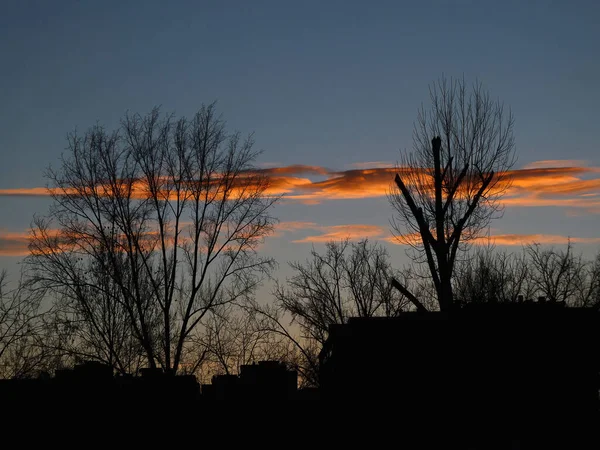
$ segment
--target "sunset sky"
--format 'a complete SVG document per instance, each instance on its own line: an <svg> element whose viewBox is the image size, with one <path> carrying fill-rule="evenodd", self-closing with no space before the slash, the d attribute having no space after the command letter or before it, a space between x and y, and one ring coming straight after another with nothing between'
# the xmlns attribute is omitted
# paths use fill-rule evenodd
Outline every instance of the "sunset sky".
<svg viewBox="0 0 600 450"><path fill-rule="evenodd" d="M389 221L393 214L386 198L401 151L412 149L411 132L418 108L428 100L428 85L443 74L480 82L514 112L517 156L513 187L505 197L505 216L490 226L497 243L518 250L523 243L564 244L569 236L589 258L600 248L600 155L598 143L600 4L596 1L307 1L106 1L99 2L6 0L0 15L0 156L0 266L15 274L26 249L27 229L35 213L44 214L48 207L43 170L57 162L66 145L66 133L99 123L113 129L126 111L145 113L159 104L164 111L190 117L201 105L215 100L232 130L255 133L256 147L264 151L257 163L272 177L275 191L286 195L274 212L282 222L262 249L280 260L280 276L286 275L285 262L306 258L313 244L318 248L327 240L344 237L377 239L389 248L395 266L406 263L403 248L390 242Z"/></svg>

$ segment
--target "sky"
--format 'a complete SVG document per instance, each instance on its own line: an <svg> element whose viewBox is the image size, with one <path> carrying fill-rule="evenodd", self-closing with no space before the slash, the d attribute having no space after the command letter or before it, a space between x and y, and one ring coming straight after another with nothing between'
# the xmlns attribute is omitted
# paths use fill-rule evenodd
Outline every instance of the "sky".
<svg viewBox="0 0 600 450"><path fill-rule="evenodd" d="M286 262L306 259L313 245L319 250L328 239L368 237L388 247L395 266L407 263L403 248L389 241L392 210L385 195L401 152L411 149L413 124L420 106L428 101L428 85L443 75L481 81L493 97L501 100L514 113L517 160L514 189L507 198L504 217L492 223L490 232L498 245L514 250L531 241L562 246L569 236L587 257L600 250L600 159L596 132L600 117L600 61L598 57L600 5L597 1L299 1L46 1L4 0L0 24L0 268L15 273L26 250L26 233L34 214L46 214L50 200L43 193L45 168L57 165L69 131L84 130L97 123L113 129L127 111L144 113L156 106L180 116L191 116L204 103L216 102L230 129L254 134L257 148L263 151L257 164L286 177L285 197L273 211L282 223L262 249L280 262L279 276L287 276Z"/></svg>

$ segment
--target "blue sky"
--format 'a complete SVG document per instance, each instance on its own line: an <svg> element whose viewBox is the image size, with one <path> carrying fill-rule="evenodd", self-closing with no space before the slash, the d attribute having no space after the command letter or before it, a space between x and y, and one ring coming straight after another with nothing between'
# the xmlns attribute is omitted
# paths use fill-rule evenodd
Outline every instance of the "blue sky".
<svg viewBox="0 0 600 450"><path fill-rule="evenodd" d="M411 131L418 107L428 99L428 85L442 74L482 81L491 94L510 106L515 116L515 134L519 168L544 160L569 160L549 165L575 165L593 170L578 175L579 179L597 179L593 168L600 166L597 139L600 68L598 57L600 6L596 1L455 1L451 2L351 1L106 1L98 2L5 0L0 17L0 156L0 190L44 187L43 170L57 161L66 144L66 132L100 123L113 128L126 111L146 112L156 105L179 115L191 115L201 104L216 100L231 129L255 133L256 146L264 151L259 162L264 166L313 165L340 172L362 162L396 162L401 150L412 148ZM275 210L282 222L310 222L274 237L264 247L282 262L307 256L312 243L292 241L339 231L342 225L368 225L387 230L392 211L384 197L361 199L332 198L316 204L286 201ZM533 234L583 238L581 249L591 256L598 248L598 208L563 195L555 204L507 207L505 217L492 225L495 234ZM45 198L1 195L0 248L13 234L25 231L34 213L44 213L49 203ZM19 256L0 256L0 268L14 269ZM577 192L586 201L595 197L597 183ZM395 263L404 262L402 247L390 246Z"/></svg>

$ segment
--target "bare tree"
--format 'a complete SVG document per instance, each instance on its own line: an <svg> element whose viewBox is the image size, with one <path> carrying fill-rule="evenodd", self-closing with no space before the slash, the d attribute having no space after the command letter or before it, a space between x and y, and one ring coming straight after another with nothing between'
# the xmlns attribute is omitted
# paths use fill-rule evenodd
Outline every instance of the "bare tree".
<svg viewBox="0 0 600 450"><path fill-rule="evenodd" d="M22 276L14 288L10 288L7 278L7 272L3 270L0 274L0 378L20 378L32 376L41 369L46 355L43 350L38 344L38 340L41 330L43 313L41 304L43 296L40 292L33 291Z"/></svg>
<svg viewBox="0 0 600 450"><path fill-rule="evenodd" d="M241 366L264 360L276 360L289 363L293 350L291 343L280 333L276 333L270 328L270 320L253 308L239 308L235 305L227 305L211 311L205 325L203 334L196 338L196 350L201 356L187 359L196 361L196 365L188 368L189 373L194 373L199 379L209 381L213 375L226 374L237 374Z"/></svg>
<svg viewBox="0 0 600 450"><path fill-rule="evenodd" d="M273 267L274 261L257 254L257 247L272 230L275 220L268 212L277 198L267 195L268 179L252 168L257 152L253 150L252 136L242 139L239 133L227 134L224 122L216 115L214 105L203 106L192 120L161 117L157 108L145 116L127 114L118 130L110 133L98 125L81 136L74 133L69 136L69 153L58 170L49 170L50 192L54 201L48 219L35 221L29 261L35 281L61 295L67 292L81 292L71 297L91 321L93 314L88 307L96 302L118 302L118 314L125 313L133 335L142 348L148 365L173 372L178 370L189 345L208 314L215 308L251 297L262 278ZM89 278L82 275L92 264L108 281L92 285Z"/></svg>
<svg viewBox="0 0 600 450"><path fill-rule="evenodd" d="M277 301L300 327L304 336L323 344L327 338L329 326L333 324L343 324L351 317L394 316L399 314L407 305L405 298L392 288L390 281L392 274L388 253L382 246L369 244L368 239L353 244L347 240L337 242L333 241L326 244L325 254L319 254L314 248L311 253L311 259L304 263L296 262L290 263L296 274L286 282L289 287L277 283L274 293Z"/></svg>
<svg viewBox="0 0 600 450"><path fill-rule="evenodd" d="M572 244L569 240L565 250L559 250L553 247L549 248L543 248L538 244L530 244L525 249L529 262L530 269L529 273L537 295L545 297L550 301L559 302L565 302L571 306L600 306L600 252L594 261L586 261L581 254L575 254Z"/></svg>
<svg viewBox="0 0 600 450"><path fill-rule="evenodd" d="M539 244L534 243L526 245L521 253L511 253L499 251L492 246L478 248L457 264L453 281L455 301L460 303L487 302L516 302L521 295L525 301L543 297L551 302L565 302L568 306L585 307L592 307L600 305L600 253L592 261L584 259L581 253L575 253L573 244L569 241L564 249L552 247L543 247Z"/></svg>
<svg viewBox="0 0 600 450"><path fill-rule="evenodd" d="M453 281L453 289L456 302L460 304L473 303L517 302L520 295L528 299L534 298L537 289L532 281L532 268L525 253L509 253L505 251L499 251L492 246L478 247L478 248L457 264Z"/></svg>
<svg viewBox="0 0 600 450"><path fill-rule="evenodd" d="M318 384L318 354L328 335L330 325L345 323L351 317L395 316L411 305L406 298L394 289L390 282L393 274L389 261L389 254L380 244L370 244L367 239L352 244L348 240L328 242L323 255L313 249L309 261L289 263L296 273L285 284L277 283L274 290L275 305L255 307L258 312L266 318L269 331L283 336L291 342L296 350L294 364L308 386ZM289 327L284 323L288 318L292 322Z"/></svg>
<svg viewBox="0 0 600 450"><path fill-rule="evenodd" d="M414 250L410 255L417 261L427 263L437 294L438 306L442 311L453 307L452 277L458 252L466 249L468 243L482 234L491 220L502 211L499 199L509 186L509 170L515 162L512 113L505 113L502 103L493 100L478 82L470 89L463 80L447 80L443 78L430 87L430 110L421 109L413 133L413 152L402 155L393 190L389 193L389 199L397 214L392 223L397 239ZM420 309L426 309L408 289L396 280L394 285Z"/></svg>

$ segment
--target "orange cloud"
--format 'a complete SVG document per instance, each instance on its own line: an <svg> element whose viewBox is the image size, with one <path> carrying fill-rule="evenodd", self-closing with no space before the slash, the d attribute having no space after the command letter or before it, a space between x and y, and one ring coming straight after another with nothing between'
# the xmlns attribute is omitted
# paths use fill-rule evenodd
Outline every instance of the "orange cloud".
<svg viewBox="0 0 600 450"><path fill-rule="evenodd" d="M588 180L582 178L584 175L596 172L594 168L574 167L555 168L522 169L510 171L508 174L512 181L511 189L520 189L532 192L551 190L558 193L562 191L568 193L573 191L575 186L580 185L580 190L585 190L593 187L593 182L597 183L600 179L596 178Z"/></svg>
<svg viewBox="0 0 600 450"><path fill-rule="evenodd" d="M275 228L275 232L271 237L281 237L286 234L295 233L302 231L311 231L313 235L300 239L293 240L290 242L299 243L306 243L310 242L317 243L323 243L332 240L338 240L347 238L354 239L359 239L367 237L377 238L387 233L387 229L375 225L359 224L354 224L327 226L320 225L314 222L302 221L282 221ZM315 231L319 234L313 234Z"/></svg>
<svg viewBox="0 0 600 450"><path fill-rule="evenodd" d="M296 243L323 243L340 240L347 238L354 240L368 238L383 241L397 245L406 245L401 240L390 234L389 230L381 226L366 224L349 224L329 226L323 226L310 222L282 222L280 230L286 232L295 232L302 230L318 231L318 234L313 234L304 238L290 241ZM600 238L576 237L569 237L560 235L544 234L504 234L500 233L478 238L472 242L476 245L487 245L491 243L501 246L520 246L533 243L538 243L544 245L559 245L566 244L569 240L574 243L593 245L600 244ZM420 240L420 235L416 233L411 233L401 237L417 244Z"/></svg>
<svg viewBox="0 0 600 450"><path fill-rule="evenodd" d="M512 185L501 201L507 206L516 207L542 207L546 206L584 209L591 213L600 208L600 178L583 178L598 173L597 168L570 167L560 168L521 169L511 172L513 179Z"/></svg>
<svg viewBox="0 0 600 450"><path fill-rule="evenodd" d="M29 231L14 232L0 231L0 256L25 256L30 254L29 244L31 235ZM52 238L59 236L59 231L55 229L47 229L45 232L45 236Z"/></svg>
<svg viewBox="0 0 600 450"><path fill-rule="evenodd" d="M525 165L522 169L552 168L565 167L581 167L586 165L586 161L582 160L541 160L539 161L535 161Z"/></svg>
<svg viewBox="0 0 600 450"><path fill-rule="evenodd" d="M377 168L373 169L356 169L339 172L334 172L330 173L328 179L314 182L309 185L301 187L296 193L286 196L286 198L307 203L314 202L320 202L324 200L353 199L379 197L385 196L389 190L398 169L392 168Z"/></svg>
<svg viewBox="0 0 600 450"><path fill-rule="evenodd" d="M4 232L0 231L0 256L26 256L29 252L28 247L29 241L29 237L27 233L23 232Z"/></svg>
<svg viewBox="0 0 600 450"><path fill-rule="evenodd" d="M472 243L476 245L483 245L494 244L500 246L522 246L528 244L536 243L544 245L559 245L566 244L569 240L574 243L589 244L600 244L600 238L570 237L560 235L542 234L495 234L488 236L482 236L473 240ZM393 235L382 239L390 243L398 245L405 245ZM412 234L403 236L416 243L420 242L420 236L417 232Z"/></svg>
<svg viewBox="0 0 600 450"><path fill-rule="evenodd" d="M319 234L308 236L304 238L291 241L295 243L323 243L345 239L355 240L367 238L378 239L389 233L386 228L377 225L359 224L348 224L346 225L322 226L315 226L309 227L313 230L318 230Z"/></svg>
<svg viewBox="0 0 600 450"><path fill-rule="evenodd" d="M389 167L389 163L374 162L370 163L354 163L355 166L366 166L380 163L379 167L353 169L342 171L331 171L321 166L298 165L264 168L245 173L240 177L235 188L240 190L249 185L256 174L264 175L269 181L265 193L271 195L284 195L287 200L310 204L314 204L329 200L373 198L386 196L393 184L396 173L409 175L412 169ZM600 211L600 169L574 164L582 162L575 160L551 160L531 163L524 168L508 172L513 182L501 201L507 206L518 207L554 206L585 209L586 211L596 213ZM0 195L38 196L51 194L46 188L32 188L28 189L1 189ZM133 182L133 195L138 198L144 198L147 194L147 188L140 182ZM110 195L110 189L98 187L102 195ZM215 187L219 180L215 178ZM506 187L501 183L500 188Z"/></svg>
<svg viewBox="0 0 600 450"><path fill-rule="evenodd" d="M34 188L24 188L4 189L0 189L0 196L46 196L51 195L47 188L36 187Z"/></svg>
<svg viewBox="0 0 600 450"><path fill-rule="evenodd" d="M600 208L600 179L596 174L600 172L597 168L568 165L576 161L545 161L534 167L514 170L506 174L512 179L511 188L504 194L503 201L507 206L521 207L526 206L561 206L573 208L584 208L593 213ZM408 175L410 170L406 168L379 167L367 169L355 169L337 172L330 172L325 180L312 181L308 183L297 184L296 189L286 194L287 199L309 204L330 200L369 198L386 196L393 184L393 179L397 173ZM551 163L556 163L558 167L545 167ZM498 186L503 189L504 184Z"/></svg>
<svg viewBox="0 0 600 450"><path fill-rule="evenodd" d="M328 226L319 225L315 222L301 221L288 221L278 223L274 237L281 237L289 233L295 233L299 231L310 230L312 234L300 239L292 240L293 243L323 243L345 239L355 240L367 238L383 241L398 245L405 245L392 235L387 228L381 226L368 224L347 224ZM474 245L487 245L491 243L501 246L520 246L532 243L538 243L544 245L559 245L566 244L568 240L574 243L593 245L600 244L600 238L577 237L547 234L504 234L500 233L489 236L483 236L473 241ZM0 231L0 256L11 257L22 257L31 253L28 247L29 241L29 232L4 232ZM421 239L417 232L403 236L416 243ZM58 236L58 230L50 229L45 231L48 237ZM149 232L148 237L154 236L155 232ZM62 247L57 247L53 250L62 251ZM187 240L186 236L182 236L181 241Z"/></svg>
<svg viewBox="0 0 600 450"><path fill-rule="evenodd" d="M499 234L491 236L489 239L487 237L483 237L476 240L477 243L486 244L489 242L502 246L519 246L532 243L535 243L547 245L559 245L566 244L569 240L574 243L589 244L600 244L600 238L568 237L559 235L541 234Z"/></svg>
<svg viewBox="0 0 600 450"><path fill-rule="evenodd" d="M276 224L276 230L283 232L294 232L299 230L308 229L315 229L320 227L315 222L301 221L284 221Z"/></svg>

